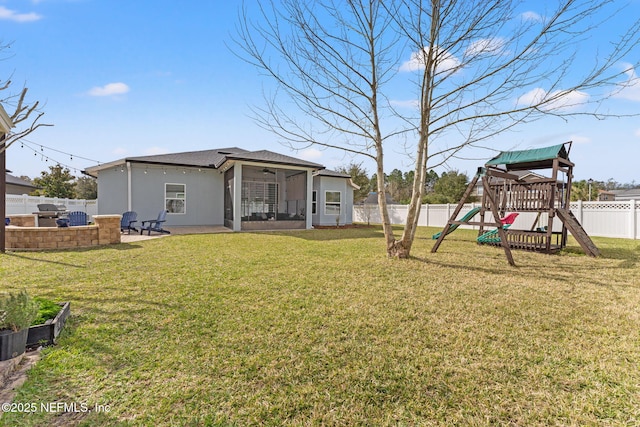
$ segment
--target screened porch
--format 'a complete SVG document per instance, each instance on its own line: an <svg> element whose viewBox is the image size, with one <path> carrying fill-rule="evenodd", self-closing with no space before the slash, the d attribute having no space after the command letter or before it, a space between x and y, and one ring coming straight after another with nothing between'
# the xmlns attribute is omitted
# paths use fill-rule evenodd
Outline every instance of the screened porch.
<svg viewBox="0 0 640 427"><path fill-rule="evenodd" d="M262 166L264 167L243 165L240 201L240 218L242 230L295 229L306 229L307 170L300 170ZM225 222L234 220L229 217L234 207L228 204L225 208ZM235 200L231 195L231 191L227 191L226 204ZM230 189L230 185L225 186Z"/></svg>

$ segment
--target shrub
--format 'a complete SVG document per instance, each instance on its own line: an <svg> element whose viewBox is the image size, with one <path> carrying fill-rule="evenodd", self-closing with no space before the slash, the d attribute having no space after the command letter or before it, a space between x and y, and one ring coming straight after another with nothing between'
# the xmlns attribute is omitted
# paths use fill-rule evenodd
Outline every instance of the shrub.
<svg viewBox="0 0 640 427"><path fill-rule="evenodd" d="M39 304L31 298L25 290L23 290L16 294L11 293L5 298L0 301L0 329L8 329L16 331L29 327L36 316L38 312Z"/></svg>

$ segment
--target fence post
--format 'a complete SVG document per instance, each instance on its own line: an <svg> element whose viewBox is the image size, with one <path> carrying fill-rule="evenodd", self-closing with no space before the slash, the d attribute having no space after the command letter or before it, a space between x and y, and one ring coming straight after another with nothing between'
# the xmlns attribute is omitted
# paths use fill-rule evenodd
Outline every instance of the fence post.
<svg viewBox="0 0 640 427"><path fill-rule="evenodd" d="M425 212L425 220L426 226L429 226L430 224L430 220L429 216L430 216L429 208L429 204L424 204Z"/></svg>
<svg viewBox="0 0 640 427"><path fill-rule="evenodd" d="M631 223L630 226L631 235L630 238L635 240L637 235L637 228L636 207L636 201L632 199L631 201L630 199L630 215L629 215Z"/></svg>
<svg viewBox="0 0 640 427"><path fill-rule="evenodd" d="M579 222L584 228L583 213L583 202L582 200L578 200L578 205L577 210L578 208L577 217Z"/></svg>

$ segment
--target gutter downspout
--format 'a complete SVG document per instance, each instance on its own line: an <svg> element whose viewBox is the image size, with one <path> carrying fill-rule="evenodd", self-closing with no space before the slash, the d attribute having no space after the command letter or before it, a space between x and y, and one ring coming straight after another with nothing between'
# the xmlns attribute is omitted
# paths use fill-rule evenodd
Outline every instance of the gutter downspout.
<svg viewBox="0 0 640 427"><path fill-rule="evenodd" d="M132 183L131 174L132 176L131 164L128 160L126 163L127 167L127 211L131 211L132 209Z"/></svg>

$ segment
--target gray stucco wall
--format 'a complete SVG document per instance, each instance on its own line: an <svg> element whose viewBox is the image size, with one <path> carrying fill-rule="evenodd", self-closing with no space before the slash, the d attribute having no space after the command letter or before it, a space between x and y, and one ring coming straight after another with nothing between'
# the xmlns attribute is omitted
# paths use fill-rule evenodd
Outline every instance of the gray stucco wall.
<svg viewBox="0 0 640 427"><path fill-rule="evenodd" d="M327 191L337 191L341 192L340 201L339 225L351 224L353 221L353 189L349 184L349 180L344 178L321 176L316 176L313 180L313 190L316 191L317 203L316 214L312 216L313 225L328 226L336 226L336 214L326 214L325 210L326 194Z"/></svg>
<svg viewBox="0 0 640 427"><path fill-rule="evenodd" d="M137 212L139 221L156 218L159 212L165 208L165 184L185 184L185 213L168 213L166 226L195 225L223 225L223 175L216 170L192 168L160 167L132 163L131 168L131 210ZM120 214L128 210L128 185L127 180L128 174L126 166L123 173L115 169L101 171L98 176L98 194L100 214L116 213Z"/></svg>
<svg viewBox="0 0 640 427"><path fill-rule="evenodd" d="M114 169L111 168L100 171L97 178L98 194L98 214L102 215L115 214L121 214L127 211L127 172L120 172L120 168Z"/></svg>

